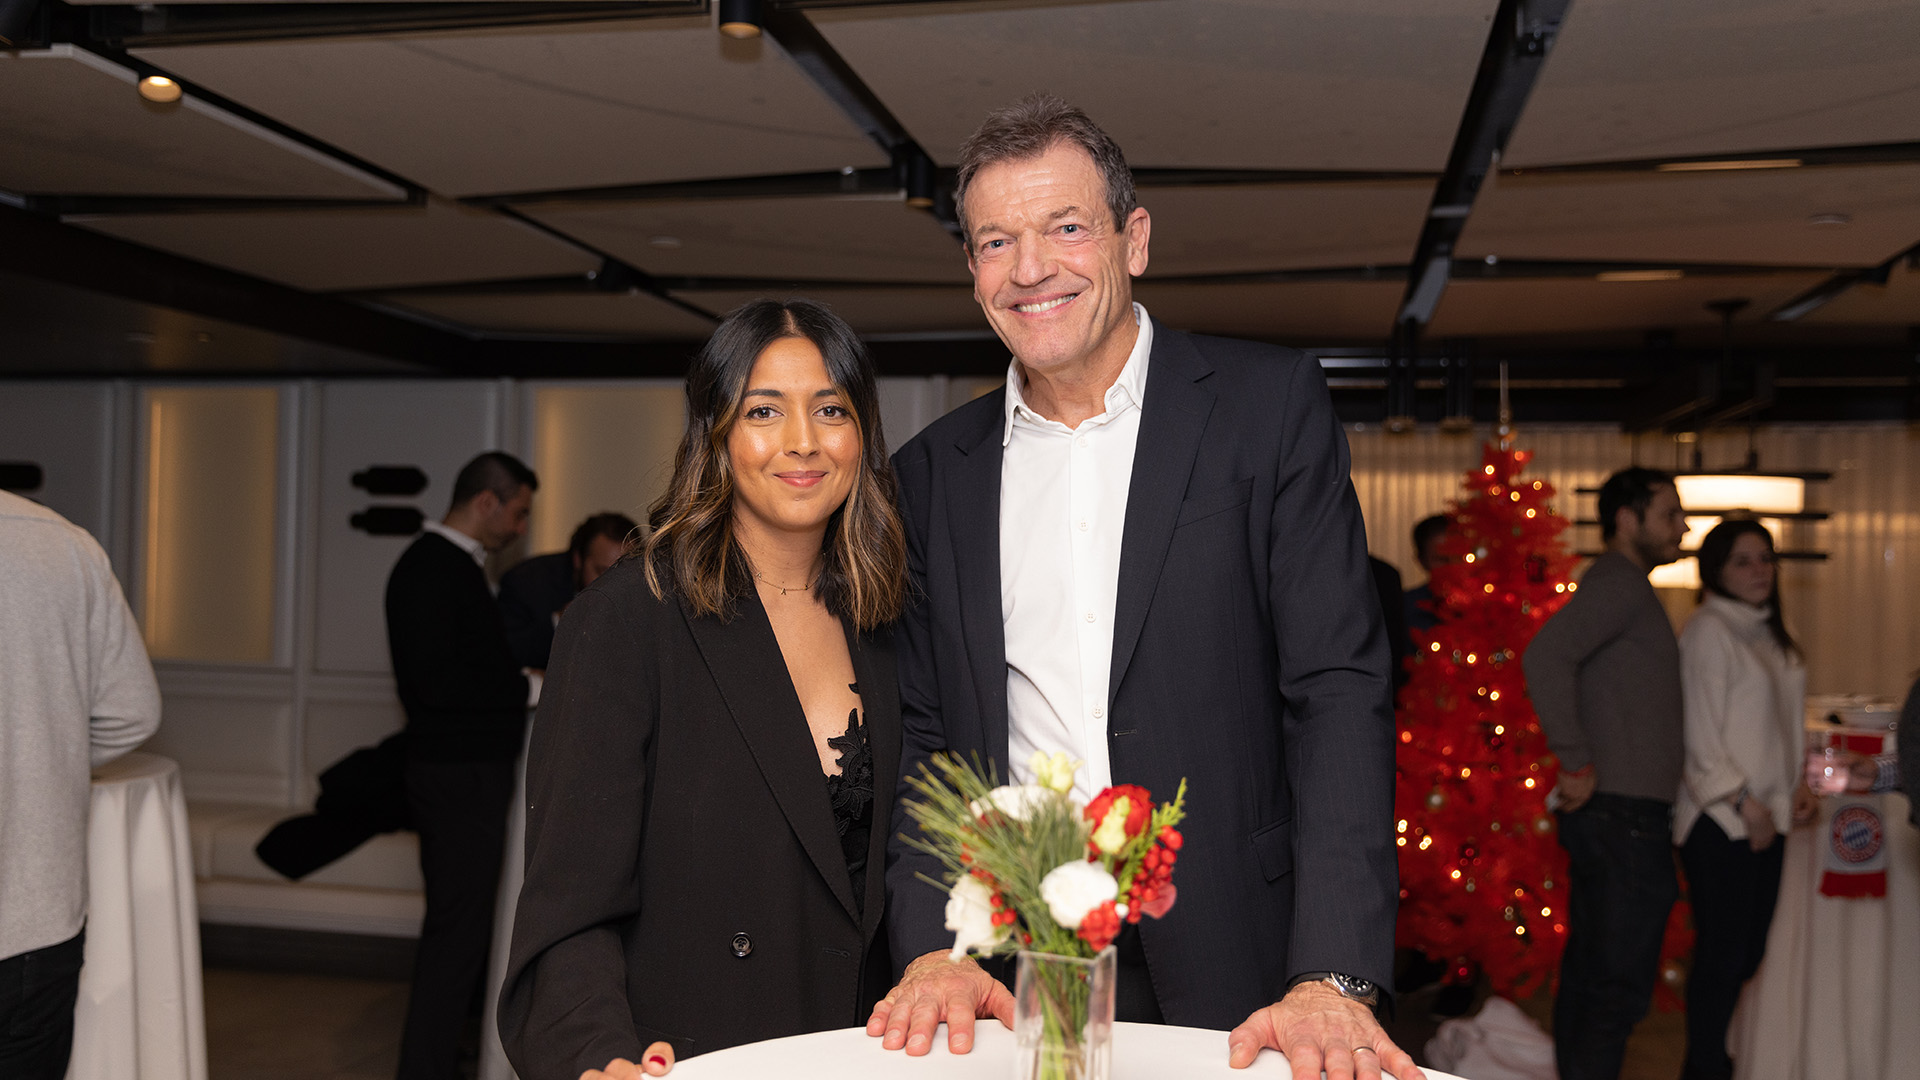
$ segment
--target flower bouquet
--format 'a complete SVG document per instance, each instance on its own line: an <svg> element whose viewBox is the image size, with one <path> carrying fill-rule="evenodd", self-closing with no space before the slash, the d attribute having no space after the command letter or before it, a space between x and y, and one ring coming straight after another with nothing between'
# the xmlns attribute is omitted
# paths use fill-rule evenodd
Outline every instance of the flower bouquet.
<svg viewBox="0 0 1920 1080"><path fill-rule="evenodd" d="M1079 764L1058 753L1034 755L1032 784L999 786L992 774L943 754L909 781L924 799L905 804L924 835L908 842L943 861L951 881L930 883L949 890L945 926L956 933L952 956L1018 953L1015 1027L1019 1080L1104 1080L1110 1073L1115 940L1125 923L1164 916L1177 896L1170 879L1183 839L1175 827L1184 818L1184 779L1172 802L1155 806L1149 791L1134 785L1109 786L1083 807L1069 795Z"/></svg>

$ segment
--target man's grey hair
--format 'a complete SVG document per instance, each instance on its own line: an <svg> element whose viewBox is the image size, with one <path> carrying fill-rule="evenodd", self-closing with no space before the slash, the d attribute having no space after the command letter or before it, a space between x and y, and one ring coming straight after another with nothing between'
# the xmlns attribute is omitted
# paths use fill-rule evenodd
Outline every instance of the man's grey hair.
<svg viewBox="0 0 1920 1080"><path fill-rule="evenodd" d="M972 136L962 145L954 194L956 207L967 245L971 249L971 227L966 218L966 191L978 171L991 165L1039 157L1061 142L1077 146L1088 154L1104 180L1106 200L1117 229L1122 228L1137 202L1132 174L1117 143L1081 110L1053 94L1035 93L990 114Z"/></svg>

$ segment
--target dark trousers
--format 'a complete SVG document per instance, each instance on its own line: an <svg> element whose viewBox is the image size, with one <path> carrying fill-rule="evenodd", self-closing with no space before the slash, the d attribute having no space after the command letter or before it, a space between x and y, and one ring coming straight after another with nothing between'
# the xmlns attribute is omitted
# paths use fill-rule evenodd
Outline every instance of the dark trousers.
<svg viewBox="0 0 1920 1080"><path fill-rule="evenodd" d="M74 1012L84 951L84 932L64 942L0 960L0 1076L10 1080L61 1080L68 1068L74 1032Z"/></svg>
<svg viewBox="0 0 1920 1080"><path fill-rule="evenodd" d="M1689 886L1696 931L1695 950L1686 990L1687 1051L1682 1075L1685 1080L1731 1080L1734 1065L1726 1049L1728 1030L1743 984L1755 974L1762 959L1780 887L1785 843L1778 836L1766 850L1754 853L1746 840L1733 840L1704 813L1690 831L1679 853Z"/></svg>
<svg viewBox="0 0 1920 1080"><path fill-rule="evenodd" d="M1558 814L1560 842L1569 854L1568 934L1554 1009L1555 1053L1561 1080L1618 1080L1630 1031L1648 1012L1657 978L1665 927L1679 890L1670 835L1671 806L1667 802L1601 793L1577 810Z"/></svg>
<svg viewBox="0 0 1920 1080"><path fill-rule="evenodd" d="M401 1080L453 1080L459 1076L463 1029L486 972L515 771L513 761L454 762L409 760L406 767L407 800L419 840L426 906L402 1040L398 1075Z"/></svg>

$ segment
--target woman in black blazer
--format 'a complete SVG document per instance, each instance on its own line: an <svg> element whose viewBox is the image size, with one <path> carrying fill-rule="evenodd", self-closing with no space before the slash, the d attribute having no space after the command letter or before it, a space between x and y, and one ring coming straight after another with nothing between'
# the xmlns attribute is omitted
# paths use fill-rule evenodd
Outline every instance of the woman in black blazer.
<svg viewBox="0 0 1920 1080"><path fill-rule="evenodd" d="M526 865L498 1022L508 1056L523 1080L662 1075L677 1058L751 1041L860 1024L891 982L882 918L886 837L900 746L894 659L887 629L903 602L905 552L870 361L851 328L818 304L757 300L727 317L696 361L687 381L688 420L668 491L651 509L652 531L642 551L605 574L571 603L559 625L528 758Z"/></svg>

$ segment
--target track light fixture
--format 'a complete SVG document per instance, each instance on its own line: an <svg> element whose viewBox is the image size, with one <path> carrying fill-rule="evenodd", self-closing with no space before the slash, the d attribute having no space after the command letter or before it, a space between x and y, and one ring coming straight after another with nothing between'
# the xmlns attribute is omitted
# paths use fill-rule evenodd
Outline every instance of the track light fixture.
<svg viewBox="0 0 1920 1080"><path fill-rule="evenodd" d="M720 0L718 8L718 29L724 35L737 39L750 39L761 35L764 21L762 0Z"/></svg>
<svg viewBox="0 0 1920 1080"><path fill-rule="evenodd" d="M182 97L183 91L179 83L167 77L158 75L149 75L140 79L137 87L139 95L146 100L160 104L168 104L178 101Z"/></svg>
<svg viewBox="0 0 1920 1080"><path fill-rule="evenodd" d="M904 183L907 205L922 209L932 208L935 198L935 170L932 162L924 153L915 153L906 160Z"/></svg>

